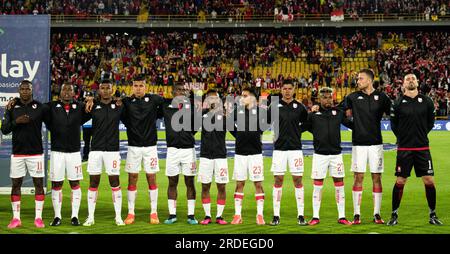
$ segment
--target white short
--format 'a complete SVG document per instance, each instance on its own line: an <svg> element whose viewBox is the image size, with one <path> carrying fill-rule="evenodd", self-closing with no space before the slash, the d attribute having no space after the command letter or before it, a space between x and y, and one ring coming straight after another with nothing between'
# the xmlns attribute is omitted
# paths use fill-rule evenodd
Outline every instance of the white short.
<svg viewBox="0 0 450 254"><path fill-rule="evenodd" d="M289 165L290 171L293 176L302 176L304 171L304 165L303 154L302 150L296 150L286 151L274 150L272 157L272 165L271 170L274 175L284 175L287 170L287 165Z"/></svg>
<svg viewBox="0 0 450 254"><path fill-rule="evenodd" d="M325 179L328 171L331 177L336 178L344 178L345 174L343 159L342 154L334 155L324 155L313 153L312 169L311 178L314 179Z"/></svg>
<svg viewBox="0 0 450 254"><path fill-rule="evenodd" d="M228 165L226 158L214 159L209 159L200 157L199 169L198 176L198 181L204 184L208 184L212 182L213 175L215 178L215 182L221 184L225 184L229 182Z"/></svg>
<svg viewBox="0 0 450 254"><path fill-rule="evenodd" d="M250 181L257 182L264 180L264 169L263 158L262 154L250 155L244 156L246 155L237 155L236 153L234 163L234 170L233 179L239 181L246 181L249 175Z"/></svg>
<svg viewBox="0 0 450 254"><path fill-rule="evenodd" d="M166 170L166 176L175 176L181 174L188 176L196 176L196 159L195 148L180 149L172 147L167 147Z"/></svg>
<svg viewBox="0 0 450 254"><path fill-rule="evenodd" d="M352 146L352 165L351 170L352 172L365 173L366 169L367 163L369 164L371 173L383 173L384 169L383 149L383 145L374 145L370 146Z"/></svg>
<svg viewBox="0 0 450 254"><path fill-rule="evenodd" d="M44 157L43 153L38 155L30 155L32 156L24 155L11 155L10 178L21 178L26 176L27 170L32 178L41 178L45 176L44 167Z"/></svg>
<svg viewBox="0 0 450 254"><path fill-rule="evenodd" d="M109 176L114 175L120 175L120 169L121 159L119 151L91 151L89 154L87 172L91 175L101 175L103 166L104 165L106 172Z"/></svg>
<svg viewBox="0 0 450 254"><path fill-rule="evenodd" d="M125 171L128 173L139 173L141 170L141 163L143 163L144 169L147 174L156 174L159 170L159 166L157 152L157 146L143 147L139 147L129 146L128 148Z"/></svg>
<svg viewBox="0 0 450 254"><path fill-rule="evenodd" d="M66 174L69 181L77 181L83 179L82 165L81 160L81 156L80 152L68 153L53 151L51 151L50 164L50 180L52 181L59 182L64 181Z"/></svg>

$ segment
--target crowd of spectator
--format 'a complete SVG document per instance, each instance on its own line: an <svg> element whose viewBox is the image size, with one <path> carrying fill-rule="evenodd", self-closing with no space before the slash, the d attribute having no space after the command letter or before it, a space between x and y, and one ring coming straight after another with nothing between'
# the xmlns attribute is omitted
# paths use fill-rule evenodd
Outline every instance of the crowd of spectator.
<svg viewBox="0 0 450 254"><path fill-rule="evenodd" d="M52 91L56 95L61 84L67 80L77 85L80 97L89 83L89 90L95 91L99 84L94 79L110 78L119 88L129 86L136 75L144 75L150 84L167 87L177 82L200 85L204 88L213 85L225 94L237 94L245 86L252 86L260 90L279 87L286 82L292 82L300 88L307 88L314 92L321 86L356 88L356 70L344 70L341 63L345 57L353 57L355 52L373 49L377 52L374 59L377 64L376 71L379 75L379 87L384 90L394 99L399 93L403 75L408 72L414 72L419 79L421 90L434 98L440 114L446 112L447 94L450 82L450 35L444 32L434 33L419 32L396 35L390 33L383 36L389 38L399 38L407 47L395 46L390 49L382 49L383 33L369 33L357 31L352 34L323 34L319 36L292 33L258 32L243 31L240 35L236 33L200 32L153 32L138 35L122 33L108 34L52 34ZM253 76L251 70L257 66L270 66L280 58L301 59L308 63L317 64L319 69L310 72L307 76L283 75L279 73L266 73L260 76ZM318 52L332 53L334 57L326 57ZM222 68L224 63L233 68L226 70Z"/></svg>
<svg viewBox="0 0 450 254"><path fill-rule="evenodd" d="M272 17L290 20L307 15L327 15L338 9L345 11L348 16L356 18L362 15L375 14L386 14L390 15L403 14L411 14L436 15L448 15L450 11L450 2L446 0L319 0L281 0L275 1L253 0L190 0L186 1L174 0L121 0L117 1L97 0L64 0L60 1L52 0L4 0L0 5L0 14L50 14L57 15L61 14L68 15L138 15L141 7L145 7L150 15L197 16L201 19L207 18L214 19L221 16L233 17L239 20L250 20L257 17Z"/></svg>

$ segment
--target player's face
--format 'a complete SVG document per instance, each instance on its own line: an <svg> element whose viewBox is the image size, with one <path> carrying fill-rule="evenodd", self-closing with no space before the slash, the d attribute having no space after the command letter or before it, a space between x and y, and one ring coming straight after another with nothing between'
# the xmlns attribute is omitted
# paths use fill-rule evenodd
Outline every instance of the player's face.
<svg viewBox="0 0 450 254"><path fill-rule="evenodd" d="M330 93L323 93L325 94L321 94L320 101L322 107L325 108L331 108L332 106L333 101L332 94Z"/></svg>
<svg viewBox="0 0 450 254"><path fill-rule="evenodd" d="M32 87L31 85L27 83L24 83L19 86L19 93L20 99L24 101L28 101L31 100L32 96Z"/></svg>
<svg viewBox="0 0 450 254"><path fill-rule="evenodd" d="M282 86L281 92L283 99L288 100L293 99L294 89L293 85L290 84L286 84Z"/></svg>
<svg viewBox="0 0 450 254"><path fill-rule="evenodd" d="M144 96L146 91L146 88L145 81L133 81L132 89L133 95L139 98Z"/></svg>
<svg viewBox="0 0 450 254"><path fill-rule="evenodd" d="M100 98L106 100L111 99L112 95L112 84L108 83L101 83L99 87L99 94Z"/></svg>
<svg viewBox="0 0 450 254"><path fill-rule="evenodd" d="M206 98L206 102L209 108L212 109L213 109L219 106L220 103L220 99L217 93L209 93Z"/></svg>
<svg viewBox="0 0 450 254"><path fill-rule="evenodd" d="M418 83L417 78L416 76L412 74L407 74L404 79L403 88L406 90L416 90L418 87Z"/></svg>
<svg viewBox="0 0 450 254"><path fill-rule="evenodd" d="M174 87L174 89L173 93L174 97L181 96L187 96L188 92L188 90L182 85L178 85Z"/></svg>
<svg viewBox="0 0 450 254"><path fill-rule="evenodd" d="M74 96L74 90L72 85L64 85L63 83L62 88L60 93L60 97L62 101L66 101L66 102L71 100Z"/></svg>
<svg viewBox="0 0 450 254"><path fill-rule="evenodd" d="M252 98L254 98L249 91L244 91L241 93L241 97L240 101L241 105L247 106L251 104Z"/></svg>
<svg viewBox="0 0 450 254"><path fill-rule="evenodd" d="M367 74L363 73L359 73L357 79L357 84L359 89L362 90L366 89L370 85L372 81L371 80L368 76Z"/></svg>

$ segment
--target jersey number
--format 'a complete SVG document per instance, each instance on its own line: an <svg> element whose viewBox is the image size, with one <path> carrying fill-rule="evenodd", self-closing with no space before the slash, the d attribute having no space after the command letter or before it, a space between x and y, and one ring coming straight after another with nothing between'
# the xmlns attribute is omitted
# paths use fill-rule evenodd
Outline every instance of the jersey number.
<svg viewBox="0 0 450 254"><path fill-rule="evenodd" d="M262 170L261 166L254 166L253 169L253 174L257 175L260 174L261 174Z"/></svg>

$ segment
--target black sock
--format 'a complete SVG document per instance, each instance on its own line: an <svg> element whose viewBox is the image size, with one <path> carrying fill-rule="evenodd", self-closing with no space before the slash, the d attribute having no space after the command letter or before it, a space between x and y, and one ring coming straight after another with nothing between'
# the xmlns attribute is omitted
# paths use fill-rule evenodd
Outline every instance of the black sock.
<svg viewBox="0 0 450 254"><path fill-rule="evenodd" d="M425 185L426 195L427 200L430 211L430 215L432 213L434 213L436 205L436 190L434 184L429 184L431 185Z"/></svg>
<svg viewBox="0 0 450 254"><path fill-rule="evenodd" d="M392 209L393 213L397 213L402 198L404 186L404 184L402 184L396 183L393 188L392 201Z"/></svg>

